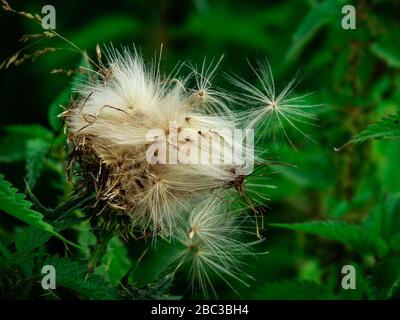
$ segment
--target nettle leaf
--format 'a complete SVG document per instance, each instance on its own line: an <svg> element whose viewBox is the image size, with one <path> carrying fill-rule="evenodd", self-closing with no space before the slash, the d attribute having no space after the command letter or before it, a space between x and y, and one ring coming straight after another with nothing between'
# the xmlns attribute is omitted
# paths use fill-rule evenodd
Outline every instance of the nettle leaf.
<svg viewBox="0 0 400 320"><path fill-rule="evenodd" d="M299 26L294 34L293 33L292 43L287 54L287 59L294 59L299 56L301 52L304 48L311 40L322 27L327 24L334 20L341 21L336 18L340 12L340 2L336 1L331 1L327 0L322 2L316 2Z"/></svg>
<svg viewBox="0 0 400 320"><path fill-rule="evenodd" d="M43 170L46 158L48 154L50 146L48 142L38 139L33 140L28 140L26 147L26 175L27 181L30 187L33 188L37 180L40 176Z"/></svg>
<svg viewBox="0 0 400 320"><path fill-rule="evenodd" d="M174 277L172 273L161 277L157 279L154 283L150 283L140 288L137 288L131 285L129 288L133 299L138 300L179 300L183 297L172 295L169 293L173 283Z"/></svg>
<svg viewBox="0 0 400 320"><path fill-rule="evenodd" d="M7 126L2 129L6 132L4 137L0 138L0 163L10 163L22 161L26 160L26 153L27 145L28 141L33 140L39 139L46 142L50 145L51 141L53 137L53 133L46 128L40 125L14 125L10 126Z"/></svg>
<svg viewBox="0 0 400 320"><path fill-rule="evenodd" d="M365 253L375 253L379 256L384 256L388 250L388 246L382 238L372 233L360 226L342 221L311 221L311 222L288 224L271 224L271 226L292 230L301 231L312 234L331 239L352 247L356 250Z"/></svg>
<svg viewBox="0 0 400 320"><path fill-rule="evenodd" d="M396 115L390 115L383 118L377 122L371 125L367 128L361 132L354 136L350 143L358 143L363 142L369 139L400 139L400 111L398 111Z"/></svg>
<svg viewBox="0 0 400 320"><path fill-rule="evenodd" d="M16 248L18 253L23 255L29 253L45 244L50 239L52 235L48 232L29 226L25 228L20 232L16 238L15 243ZM53 223L55 232L59 232L69 227L88 219L85 217L69 217L67 218Z"/></svg>
<svg viewBox="0 0 400 320"><path fill-rule="evenodd" d="M296 280L285 280L281 282L267 283L257 288L251 296L252 299L275 300L330 300L336 298L332 291L332 288L326 285L320 285L312 281L300 280L294 279Z"/></svg>
<svg viewBox="0 0 400 320"><path fill-rule="evenodd" d="M118 297L116 289L98 275L93 273L88 273L87 265L81 262L71 260L67 258L62 258L58 256L53 256L45 259L45 264L54 266L56 270L57 285L66 288L76 291L81 296L84 298L95 299L117 299Z"/></svg>
<svg viewBox="0 0 400 320"><path fill-rule="evenodd" d="M27 227L20 231L16 238L15 243L16 248L18 252L22 254L26 254L31 252L35 249L43 245L50 239L52 235L48 232L43 231L38 229L34 227Z"/></svg>
<svg viewBox="0 0 400 320"><path fill-rule="evenodd" d="M30 225L35 227L49 232L54 234L55 232L52 226L43 220L43 215L36 211L31 209L32 203L26 200L24 194L18 193L18 190L12 187L12 184L4 180L4 176L0 174L0 209L14 217Z"/></svg>

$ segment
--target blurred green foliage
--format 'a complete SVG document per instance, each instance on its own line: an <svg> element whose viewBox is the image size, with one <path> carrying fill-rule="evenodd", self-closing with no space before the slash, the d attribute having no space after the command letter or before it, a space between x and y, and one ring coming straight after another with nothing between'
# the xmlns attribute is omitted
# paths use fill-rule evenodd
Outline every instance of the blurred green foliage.
<svg viewBox="0 0 400 320"><path fill-rule="evenodd" d="M255 299L392 299L400 296L400 71L399 2L382 0L360 1L309 0L265 1L125 1L117 2L51 1L57 11L57 31L94 57L96 44L135 45L150 57L163 45L163 67L167 72L180 60L201 63L204 57L226 55L221 69L251 79L252 75L245 61L268 57L279 83L285 84L299 68L303 79L296 90L300 93L314 92L310 100L324 105L319 111L320 124L308 132L318 143L296 136L297 153L280 135L264 142L269 155L294 166L276 166L279 172L267 183L277 185L276 189L259 190L270 197L264 219L266 240L257 250L270 252L250 262L249 272L255 279L249 288L238 285L239 297ZM69 199L73 188L66 180L66 147L61 123L56 117L68 103L73 77L49 72L56 69L74 70L82 58L71 50L58 50L39 58L34 62L1 70L0 91L1 99L0 174L0 298L44 298L139 299L191 297L184 280L160 273L171 252L170 247L162 242L154 249L144 240L130 240L126 243L112 235L103 235L92 227L80 210L88 199ZM3 32L1 60L9 58L23 45L16 40L23 34L42 32L39 27L26 19L5 13L0 19ZM60 267L58 290L44 292L40 286L42 265L49 263ZM357 29L345 30L341 27L342 5L352 3L357 9ZM357 290L345 290L341 288L342 266L352 264L357 270ZM43 3L34 1L13 4L19 10L40 13ZM215 283L221 298L238 298L230 289ZM69 47L66 43L56 39L47 39L38 46ZM219 84L226 83L223 76L216 79ZM21 191L16 191L10 182Z"/></svg>

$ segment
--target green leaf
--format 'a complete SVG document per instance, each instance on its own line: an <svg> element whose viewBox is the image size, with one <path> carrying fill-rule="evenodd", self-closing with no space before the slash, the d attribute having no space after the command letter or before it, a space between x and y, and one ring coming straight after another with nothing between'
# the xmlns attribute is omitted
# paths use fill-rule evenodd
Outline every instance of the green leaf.
<svg viewBox="0 0 400 320"><path fill-rule="evenodd" d="M18 193L18 190L12 187L12 184L4 180L4 175L0 175L0 210L1 210L18 219L32 226L37 228L48 232L52 234L61 240L75 247L80 247L75 244L69 241L55 231L52 225L48 223L43 220L43 215L36 211L31 209L32 203L26 200L24 194Z"/></svg>
<svg viewBox="0 0 400 320"><path fill-rule="evenodd" d="M103 256L102 263L101 267L97 270L99 274L104 274L107 280L114 285L117 285L123 277L131 269L132 265L132 261L129 259L128 252L123 242L117 237L113 237L110 241L107 248L105 255Z"/></svg>
<svg viewBox="0 0 400 320"><path fill-rule="evenodd" d="M39 139L29 140L26 146L26 178L29 186L32 188L35 186L37 180L40 176L43 170L46 158L48 154L49 148L49 143Z"/></svg>
<svg viewBox="0 0 400 320"><path fill-rule="evenodd" d="M272 300L325 300L335 299L334 295L331 288L326 285L319 285L312 281L300 280L294 279L296 280L285 280L281 282L269 283L264 284L256 289L255 291L251 296L252 299Z"/></svg>
<svg viewBox="0 0 400 320"><path fill-rule="evenodd" d="M50 239L52 235L48 232L29 226L25 228L20 232L16 238L15 243L16 248L18 252L22 255L27 254L31 252L35 249L40 247L46 243ZM81 222L87 219L86 217L77 218L73 217L74 218L68 218L64 220L53 223L55 232L59 232L73 225Z"/></svg>
<svg viewBox="0 0 400 320"><path fill-rule="evenodd" d="M400 111L395 115L390 115L383 118L379 121L371 125L361 132L354 136L350 143L358 143L363 142L369 139L400 139Z"/></svg>
<svg viewBox="0 0 400 320"><path fill-rule="evenodd" d="M331 239L352 247L358 251L366 253L375 253L380 256L384 256L388 250L387 244L385 242L382 238L369 232L360 226L342 221L311 221L311 222L288 224L271 224L271 226L292 230L301 231L312 234Z"/></svg>
<svg viewBox="0 0 400 320"><path fill-rule="evenodd" d="M287 59L291 60L296 58L315 35L323 26L334 20L335 16L336 18L340 12L339 1L334 1L329 0L321 2L317 2L311 9L299 26L294 34L292 39L292 43L288 51L287 55Z"/></svg>
<svg viewBox="0 0 400 320"><path fill-rule="evenodd" d="M0 174L0 209L14 217L30 225L35 227L49 232L54 234L55 233L52 226L44 221L43 220L43 215L40 213L31 209L32 203L26 200L24 194L18 193L17 189L13 188L11 183L4 180L4 176Z"/></svg>
<svg viewBox="0 0 400 320"><path fill-rule="evenodd" d="M51 238L52 234L36 228L34 227L26 227L20 231L17 235L15 242L16 250L22 255L24 255L31 252L35 249L43 245Z"/></svg>
<svg viewBox="0 0 400 320"><path fill-rule="evenodd" d="M67 258L62 258L58 256L53 256L45 259L45 264L54 266L56 270L57 287L58 286L64 287L75 291L84 298L95 299L117 299L117 293L116 289L98 275L92 273L88 273L87 266L83 263L77 261L73 261Z"/></svg>
<svg viewBox="0 0 400 320"><path fill-rule="evenodd" d="M183 297L179 296L170 295L169 292L174 280L174 276L172 273L166 275L159 278L153 283L147 284L139 288L133 287L135 286L130 286L131 292L133 299L138 300L179 300Z"/></svg>

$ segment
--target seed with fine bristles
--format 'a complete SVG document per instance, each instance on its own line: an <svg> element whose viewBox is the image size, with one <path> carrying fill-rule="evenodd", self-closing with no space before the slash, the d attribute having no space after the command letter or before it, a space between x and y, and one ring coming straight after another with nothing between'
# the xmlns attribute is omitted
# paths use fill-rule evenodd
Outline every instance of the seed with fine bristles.
<svg viewBox="0 0 400 320"><path fill-rule="evenodd" d="M244 271L245 264L241 262L240 257L249 256L254 256L251 248L256 243L249 243L243 242L243 237L250 233L240 223L241 220L229 213L225 202L221 202L222 193L217 196L211 196L205 199L192 209L181 231L175 235L175 239L179 242L182 248L171 259L169 263L177 270L184 268L188 269L188 277L192 293L194 296L199 290L204 297L209 298L210 294L215 297L218 297L217 293L214 288L212 277L216 277L222 280L228 286L235 291L234 287L235 283L241 283L242 285L249 286L247 282L253 278Z"/></svg>

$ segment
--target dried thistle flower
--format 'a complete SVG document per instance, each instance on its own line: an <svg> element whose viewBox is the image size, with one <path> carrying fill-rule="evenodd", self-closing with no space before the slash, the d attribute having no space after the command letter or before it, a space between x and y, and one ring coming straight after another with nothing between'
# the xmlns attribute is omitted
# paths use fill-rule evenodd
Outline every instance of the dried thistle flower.
<svg viewBox="0 0 400 320"><path fill-rule="evenodd" d="M70 107L61 116L65 117L71 149L71 168L76 168L85 181L86 187L95 189L98 202L111 213L129 215L132 226L155 239L158 234L174 239L185 247L171 260L177 270L189 263L189 277L192 289L199 288L205 297L209 297L209 288L216 297L210 274L217 276L233 289L233 281L247 285L243 278L252 278L245 274L238 256L251 254L250 245L239 240L245 232L232 211L228 213L226 209L226 200L232 201L232 191L236 193L256 215L257 236L261 238L259 233L256 206L245 192L245 184L258 186L256 182L251 182L253 163L268 163L254 154L255 148L252 134L245 137L235 131L240 127L250 131L265 119L269 125L273 111L281 124L281 116L292 124L293 117L306 118L312 117L298 108L297 101L286 97L293 87L293 82L277 97L269 67L262 77L265 94L251 85L237 80L236 84L248 91L244 95L251 105L254 101L263 104L244 112L234 112L228 106L234 100L230 94L216 89L211 83L220 61L207 67L205 60L199 71L194 66L188 75L179 78L176 71L168 75L161 74L158 59L147 65L138 52L125 49L121 52L111 48L105 50L106 64L101 63L102 54L98 54L99 70L90 70L88 77L75 88L77 99L72 99Z"/></svg>
<svg viewBox="0 0 400 320"><path fill-rule="evenodd" d="M183 79L178 79L174 75L165 77L160 74L157 61L147 67L137 52L131 53L125 49L122 54L113 49L109 49L107 70L92 73L88 80L75 89L80 97L64 114L69 132L69 139L74 145L73 158L78 160L85 176L95 187L99 199L112 208L131 216L133 225L137 226L144 230L172 234L177 226L181 223L182 215L199 197L220 188L230 188L235 180L243 175L245 163L252 150L242 145L243 137L236 140L226 132L236 127L231 118L202 105L215 104L215 99L196 101L190 99L194 91L186 87L192 74ZM224 151L233 158L225 165ZM239 162L242 153L246 155L244 163Z"/></svg>

